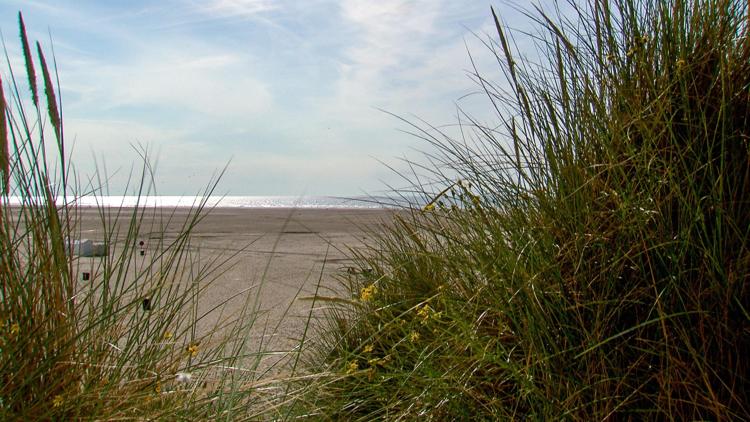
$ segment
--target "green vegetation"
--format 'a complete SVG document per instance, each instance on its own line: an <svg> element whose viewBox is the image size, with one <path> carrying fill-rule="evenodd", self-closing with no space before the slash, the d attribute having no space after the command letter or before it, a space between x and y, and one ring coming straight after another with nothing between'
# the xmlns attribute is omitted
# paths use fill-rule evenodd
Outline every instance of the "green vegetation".
<svg viewBox="0 0 750 422"><path fill-rule="evenodd" d="M542 60L522 60L511 34L496 15L497 40L486 43L506 79L499 84L477 72L473 74L501 122L492 128L466 116L461 140L433 128L414 125L417 134L439 150L417 184L428 205L399 215L393 227L378 235L366 251L353 252L358 267L344 279L352 298L315 298L333 306L319 327L309 322L299 348L292 352L292 372L274 395L261 392L273 380L256 374L262 350L248 351L244 340L255 321L256 302L248 298L241 314L200 331L208 316L197 311L200 296L220 274L226 259L204 261L191 253L190 234L204 214L205 203L197 204L175 238L157 237L156 254L137 266L134 249L147 208L99 210L108 255L99 260L91 281L79 280L81 260L68 252L80 234L74 180L65 148L62 112L41 46L35 45L44 91L40 96L33 55L21 20L21 38L31 99L26 99L13 72L0 93L0 289L0 419L181 419L194 420L308 417L315 419L368 420L618 419L729 420L750 419L750 239L750 48L747 5L743 0L659 1L614 0L569 5L570 13L550 16L539 10L528 13L541 30L533 38ZM139 194L147 194L150 169L146 164L135 183ZM156 306L146 311L142 298L150 298Z"/></svg>
<svg viewBox="0 0 750 422"><path fill-rule="evenodd" d="M357 257L359 271L346 279L352 298L333 309L307 363L317 374L317 381L304 386L294 412L324 418L352 420L428 420L603 419L738 420L750 418L750 158L750 47L747 2L737 0L655 1L617 0L569 3L572 13L550 16L537 9L529 14L541 30L533 38L542 60L521 60L512 35L495 16L498 40L486 44L498 60L505 80L498 84L476 72L475 77L500 118L499 127L483 125L467 116L463 139L454 139L432 127L413 127L440 152L420 176L419 189L429 177L436 189L425 193L429 205L406 216Z"/></svg>
<svg viewBox="0 0 750 422"><path fill-rule="evenodd" d="M190 244L193 229L205 214L206 200L216 185L212 181L203 193L204 202L195 205L183 222L173 214L156 214L156 210L141 206L130 209L96 208L101 224L100 231L108 255L98 258L82 258L71 253L81 235L80 214L86 210L79 208L74 198L80 195L65 149L62 113L41 44L37 43L35 53L30 47L22 19L19 13L20 33L30 100L11 66L9 80L2 81L0 96L0 188L0 420L132 420L175 419L200 420L235 419L236 414L249 418L268 409L269 393L261 393L259 362L264 348L256 344L251 351L245 341L255 320L254 296L248 293L239 315L222 315L222 304L207 311L198 307L201 296L226 267L232 256L202 259ZM145 164L133 184L138 196L147 195L152 170ZM149 232L151 253L144 258L137 255L139 235ZM175 236L163 232L170 223L182 226ZM43 96L37 86L37 68L41 72ZM82 277L83 270L90 271L90 279ZM141 227L147 221L154 221L153 226Z"/></svg>

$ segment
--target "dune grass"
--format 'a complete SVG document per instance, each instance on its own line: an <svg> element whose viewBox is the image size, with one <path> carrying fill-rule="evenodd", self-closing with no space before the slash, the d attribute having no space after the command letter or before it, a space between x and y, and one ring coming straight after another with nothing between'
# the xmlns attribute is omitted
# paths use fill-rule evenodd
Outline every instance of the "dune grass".
<svg viewBox="0 0 750 422"><path fill-rule="evenodd" d="M561 15L529 10L540 32L526 35L508 30L493 10L497 33L485 46L497 59L502 80L496 81L477 70L473 76L499 118L495 127L462 115L462 138L456 139L432 126L414 125L414 133L434 146L433 167L415 164L415 189L427 204L398 215L392 228L376 234L368 249L352 252L358 265L344 279L350 298L315 298L331 310L317 327L311 311L301 346L292 351L293 373L274 393L264 393L271 380L256 372L263 350L248 350L245 339L254 322L258 303L249 296L240 315L219 319L207 336L197 328L210 316L198 312L200 295L221 274L225 259L204 261L192 251L191 233L206 211L204 202L196 205L177 236L156 236L153 255L143 262L134 258L147 207L99 210L108 256L97 259L91 280L80 279L82 260L70 253L72 240L80 237L76 185L66 152L61 104L41 45L36 44L36 58L20 21L25 83L12 76L0 84L0 188L0 419L170 419L211 420L312 418L327 420L684 419L750 420L747 352L750 348L750 200L749 94L750 74L747 3L738 0L656 1L569 2L572 12ZM522 35L533 39L542 60L525 60L513 42ZM146 194L151 171L146 164L134 182L137 193ZM10 197L23 199L19 206L10 206ZM203 194L208 198L216 184L210 183ZM43 83L37 87L37 64Z"/></svg>
<svg viewBox="0 0 750 422"><path fill-rule="evenodd" d="M84 258L74 254L74 241L82 236L80 224L83 211L76 200L84 194L99 194L105 186L81 190L72 168L65 145L61 102L41 44L32 50L19 12L20 37L25 67L19 72L9 65L9 78L0 83L0 188L0 420L153 420L157 419L220 420L253 419L273 410L268 386L274 382L259 365L265 351L261 345L248 345L248 334L256 321L258 308L252 287L210 310L198 306L203 294L227 268L233 256L202 257L192 239L193 230L208 211L205 203L217 184L211 180L186 218L141 205L131 208L97 207L98 232L108 253L104 257ZM131 178L131 189L140 197L151 193L152 170L144 153L142 171ZM230 300L245 300L238 314L224 314L224 306ZM149 253L141 257L138 243L147 233ZM169 225L180 227L176 234L164 232Z"/></svg>
<svg viewBox="0 0 750 422"><path fill-rule="evenodd" d="M499 118L495 128L462 115L462 138L457 139L433 127L414 124L415 132L439 151L429 158L434 167L422 166L414 185L427 205L401 217L364 252L356 255L359 271L345 278L351 297L331 310L306 364L318 380L303 387L294 414L345 420L462 420L573 419L750 420L750 195L750 47L747 2L737 0L657 1L614 0L566 3L572 13L558 14L532 9L527 13L539 30L533 34L512 33L493 10L497 33L485 46L498 59L500 82L477 71L473 76ZM522 36L535 43L541 60L526 60L513 41Z"/></svg>

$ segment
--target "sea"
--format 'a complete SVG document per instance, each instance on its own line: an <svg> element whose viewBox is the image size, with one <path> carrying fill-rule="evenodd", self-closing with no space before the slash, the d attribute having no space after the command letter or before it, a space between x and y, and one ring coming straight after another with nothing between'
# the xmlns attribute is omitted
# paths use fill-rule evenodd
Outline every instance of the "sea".
<svg viewBox="0 0 750 422"><path fill-rule="evenodd" d="M232 208L292 208L315 209L391 209L408 207L409 202L403 198L380 196L341 197L337 196L213 196L206 198L199 196L109 196L87 195L82 197L72 198L66 198L69 203L85 207L136 207L134 206L177 208L198 206L204 199L207 207ZM22 205L22 198L15 196L10 196L7 203L12 206ZM58 206L63 204L63 198L57 197Z"/></svg>

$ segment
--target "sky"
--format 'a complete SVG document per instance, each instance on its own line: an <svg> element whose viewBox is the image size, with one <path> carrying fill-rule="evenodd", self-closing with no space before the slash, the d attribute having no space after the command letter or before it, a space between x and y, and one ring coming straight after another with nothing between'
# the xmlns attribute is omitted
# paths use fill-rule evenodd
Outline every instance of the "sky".
<svg viewBox="0 0 750 422"><path fill-rule="evenodd" d="M22 69L16 12L22 11L30 40L40 40L49 56L53 45L61 84L66 142L72 146L73 163L84 180L98 173L107 175L111 194L122 194L129 172L141 164L139 149L145 149L156 170L156 193L162 195L190 195L198 193L214 174L228 165L216 191L223 195L326 195L349 196L382 192L388 184L397 187L405 183L388 167L405 170L404 157L419 161L420 152L431 148L425 142L404 132L409 126L388 113L441 126L456 123L457 106L483 119L490 119L488 104L467 74L471 69L468 50L482 70L490 74L499 70L480 39L494 34L489 2L476 0L235 0L86 1L1 0L0 5L0 28L12 65ZM519 14L503 4L495 6L505 21L513 23ZM8 74L6 64L1 71L4 82Z"/></svg>

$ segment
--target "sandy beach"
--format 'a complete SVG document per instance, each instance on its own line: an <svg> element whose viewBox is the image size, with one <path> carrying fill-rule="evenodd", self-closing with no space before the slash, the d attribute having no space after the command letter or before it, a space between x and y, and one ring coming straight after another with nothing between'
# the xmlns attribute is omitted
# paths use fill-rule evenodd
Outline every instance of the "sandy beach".
<svg viewBox="0 0 750 422"><path fill-rule="evenodd" d="M345 273L351 264L346 255L347 249L361 247L373 230L378 230L392 218L393 211L370 209L282 209L216 208L206 215L194 229L190 248L204 262L218 256L232 257L227 271L215 279L200 299L199 308L202 312L228 301L223 314L238 310L247 296L243 295L230 299L244 290L254 297L259 294L259 317L250 335L267 350L290 350L300 336L310 310L311 301L299 299L313 295L320 279L320 295L335 296L341 293L336 277ZM177 235L188 214L187 209L154 209L145 213L138 236L139 242L143 240L144 260L156 252L151 244L163 233L166 241ZM100 214L96 209L81 209L80 214L80 237L95 240L103 239ZM198 324L199 332L213 329L218 313L203 320ZM95 266L99 258L79 258L79 272ZM111 221L126 225L130 212L125 212L118 218L112 215ZM272 355L267 358L272 362L278 361L278 355Z"/></svg>

